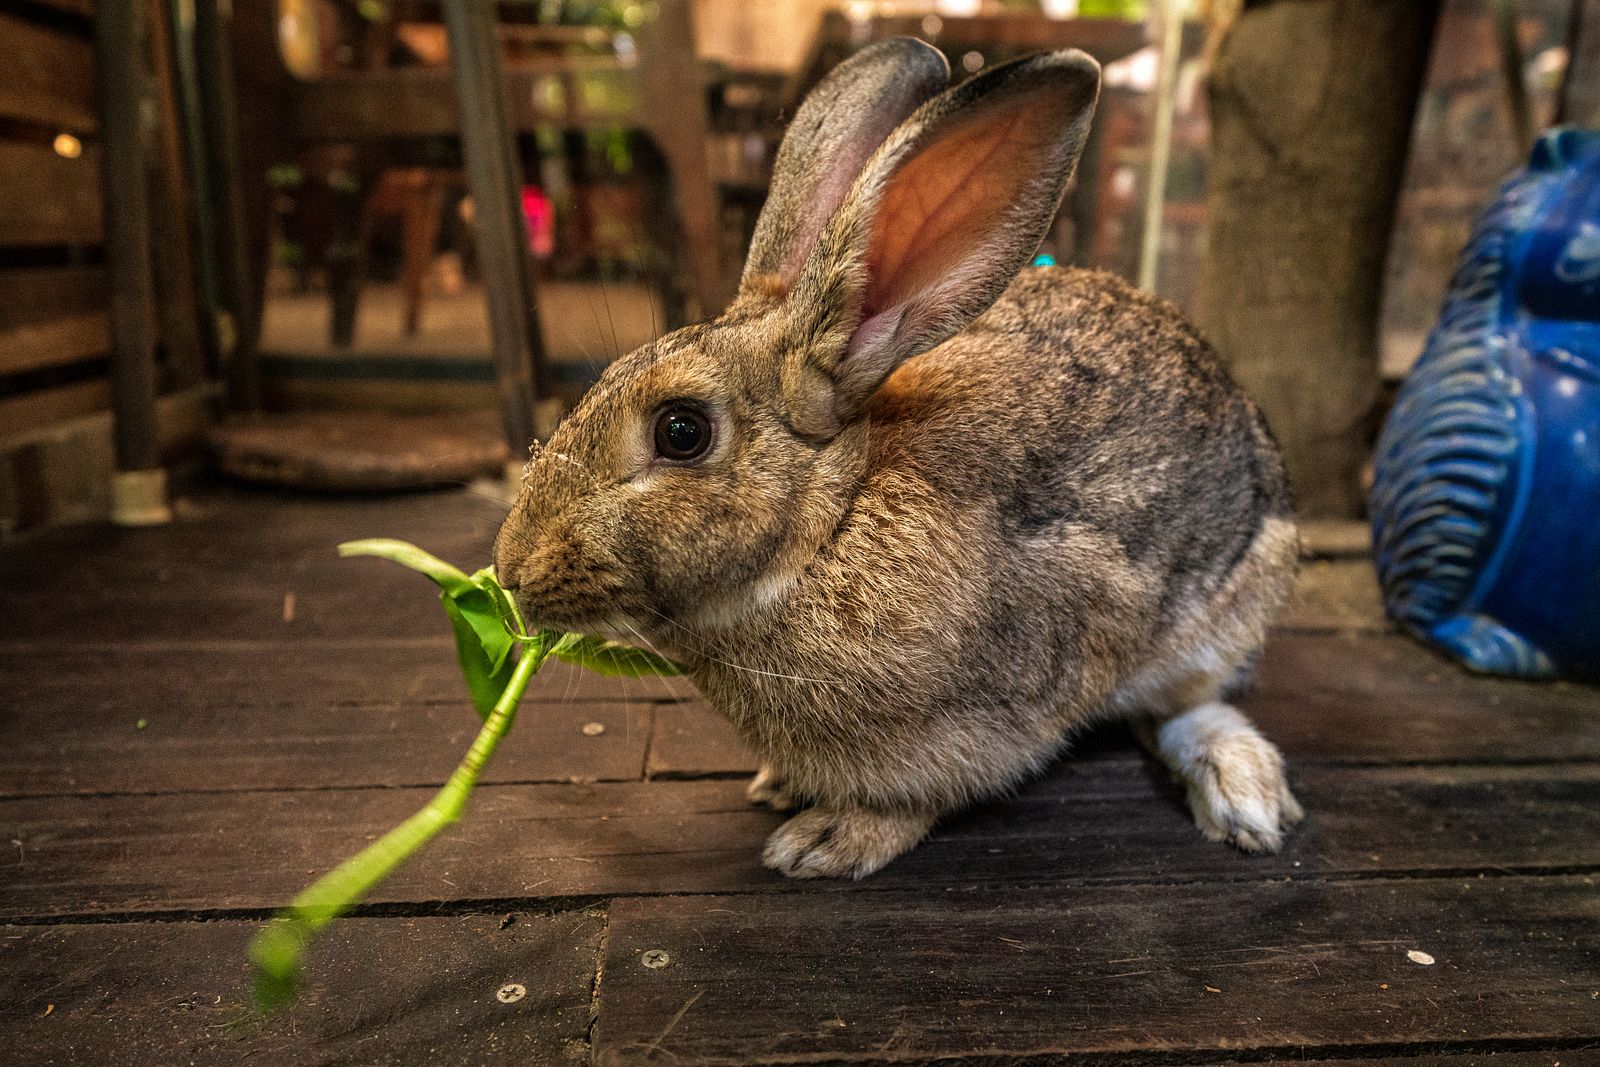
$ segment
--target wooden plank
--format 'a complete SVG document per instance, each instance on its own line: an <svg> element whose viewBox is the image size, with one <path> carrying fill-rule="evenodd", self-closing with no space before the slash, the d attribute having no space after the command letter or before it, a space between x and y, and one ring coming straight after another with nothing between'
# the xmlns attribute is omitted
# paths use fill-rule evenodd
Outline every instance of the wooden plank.
<svg viewBox="0 0 1600 1067"><path fill-rule="evenodd" d="M0 1030L15 1053L32 1064L417 1062L434 1064L559 1063L583 1057L603 914L586 912L548 916L358 919L335 923L310 954L305 991L293 1007L265 1021L250 1011L245 948L259 923L235 922L0 927ZM510 982L524 986L526 996L503 1004L496 993Z"/></svg>
<svg viewBox="0 0 1600 1067"><path fill-rule="evenodd" d="M0 39L7 43L7 61L0 65L0 117L75 132L90 132L97 126L93 76L93 50L89 41L43 27L6 12L0 12Z"/></svg>
<svg viewBox="0 0 1600 1067"><path fill-rule="evenodd" d="M307 642L240 641L163 644L8 642L7 649L16 653L0 661L0 687L7 695L6 709L18 715L48 715L69 708L86 716L113 712L138 718L166 712L211 709L234 713L271 712L278 715L321 716L342 708L393 709L464 704L465 689L456 660L453 639L440 634L430 638L370 641L362 639ZM594 702L640 705L673 698L686 684L674 678L608 678L551 660L532 682L523 706L544 708ZM205 671L204 684L196 684L196 669Z"/></svg>
<svg viewBox="0 0 1600 1067"><path fill-rule="evenodd" d="M110 415L104 412L73 421L69 426L8 440L0 449L0 538L17 530L64 521L89 522L108 513L112 462ZM192 460L204 429L213 417L214 388L208 385L179 391L160 398L158 408L163 454L176 464Z"/></svg>
<svg viewBox="0 0 1600 1067"><path fill-rule="evenodd" d="M95 268L66 267L0 271L0 291L8 295L0 307L0 375L66 364L109 352L108 295L103 271Z"/></svg>
<svg viewBox="0 0 1600 1067"><path fill-rule="evenodd" d="M950 820L918 848L863 883L795 883L759 866L761 844L785 817L747 805L741 781L489 786L479 790L465 819L371 895L372 905L415 905L452 899L495 908L556 898L597 898L621 894L753 891L857 893L932 886L966 888L1024 883L1257 881L1477 872L1600 870L1600 767L1299 768L1293 782L1310 815L1278 857L1251 857L1199 838L1173 787L1141 762L1102 761L1065 766L1011 800L993 802ZM0 916L79 917L267 908L284 902L310 879L416 811L433 791L420 788L189 795L23 798L0 801L0 819L12 852L0 890Z"/></svg>
<svg viewBox="0 0 1600 1067"><path fill-rule="evenodd" d="M1592 1055L1593 1045L1587 1041L1552 1043L1546 1051L1522 1052L1507 1052L1496 1046L1488 1051L1474 1050L1416 1054L1408 1051L1391 1055L1363 1055L1358 1058L1317 1058L1315 1067L1557 1067L1584 1063L1586 1054ZM1217 1067L1241 1067L1246 1061L1230 1060ZM1362 1049L1352 1048L1351 1053L1360 1053Z"/></svg>
<svg viewBox="0 0 1600 1067"><path fill-rule="evenodd" d="M460 136L459 105L447 70L440 68L401 68L388 70L326 76L294 84L296 132L301 140L313 142L371 141ZM642 121L636 105L640 103L635 74L608 56L575 61L529 62L505 71L504 84L512 128L524 133L552 124L581 129L625 126Z"/></svg>
<svg viewBox="0 0 1600 1067"><path fill-rule="evenodd" d="M110 401L110 384L105 378L96 378L70 384L23 393L0 399L0 446L83 416L106 410Z"/></svg>
<svg viewBox="0 0 1600 1067"><path fill-rule="evenodd" d="M1258 670L1256 682L1239 703L1293 761L1392 762L1593 759L1600 755L1600 689L1568 683L1534 683L1477 676L1408 638L1396 636L1343 635L1329 639L1281 632L1271 639Z"/></svg>
<svg viewBox="0 0 1600 1067"><path fill-rule="evenodd" d="M966 1057L1034 1062L1068 1054L1211 1053L1235 1050L1316 1058L1316 1050L1368 1045L1421 1051L1491 1042L1587 1042L1600 1036L1593 977L1600 968L1600 900L1593 877L1208 886L1134 886L1067 891L1036 889L984 894L885 894L842 908L836 899L733 897L624 899L611 907L595 1035L596 1064L636 1063L647 1047L696 1064L911 1061ZM646 950L666 952L666 967L641 966Z"/></svg>
<svg viewBox="0 0 1600 1067"><path fill-rule="evenodd" d="M703 701L694 700L678 704L664 705L658 709L646 767L647 777L654 779L688 779L721 776L739 776L753 773L759 761L744 744L728 721Z"/></svg>
<svg viewBox="0 0 1600 1067"><path fill-rule="evenodd" d="M229 792L238 790L442 786L482 725L469 703L459 698L440 704L263 707L254 709L177 707L155 702L118 703L107 700L93 711L69 704L23 712L12 709L0 725L0 796L136 793ZM529 706L484 773L483 782L633 781L641 778L652 713L652 704L566 703Z"/></svg>
<svg viewBox="0 0 1600 1067"><path fill-rule="evenodd" d="M447 633L429 581L381 559L340 560L335 549L342 540L388 535L410 540L469 569L486 562L504 506L467 492L416 497L383 497L330 500L300 499L286 508L283 497L272 493L217 494L180 509L179 522L159 529L125 530L102 526L61 529L0 555L0 634L12 638L69 633L81 641L316 639L331 637L433 637ZM293 624L283 622L283 599L295 592L299 607ZM62 584L59 574L73 572L76 581ZM129 603L139 603L139 612L120 610Z"/></svg>
<svg viewBox="0 0 1600 1067"><path fill-rule="evenodd" d="M1292 594L1275 622L1279 628L1315 632L1382 632L1394 629L1385 617L1374 570L1370 559L1313 560L1303 563Z"/></svg>
<svg viewBox="0 0 1600 1067"><path fill-rule="evenodd" d="M100 189L100 152L95 146L86 146L75 160L60 156L47 145L0 140L0 218L0 245L75 245L98 244L103 237Z"/></svg>
<svg viewBox="0 0 1600 1067"><path fill-rule="evenodd" d="M1260 663L1255 683L1238 704L1295 765L1313 762L1349 764L1600 760L1600 690L1568 683L1532 683L1475 676L1410 639L1394 635L1324 636L1282 631L1273 636ZM725 720L700 701L661 709L647 769L653 779L736 775L752 771L757 763ZM1070 759L1111 755L1125 758L1132 748L1128 733L1120 727L1105 727L1076 740Z"/></svg>
<svg viewBox="0 0 1600 1067"><path fill-rule="evenodd" d="M96 0L24 0L24 2L32 5L55 9L62 12L87 17L92 15Z"/></svg>

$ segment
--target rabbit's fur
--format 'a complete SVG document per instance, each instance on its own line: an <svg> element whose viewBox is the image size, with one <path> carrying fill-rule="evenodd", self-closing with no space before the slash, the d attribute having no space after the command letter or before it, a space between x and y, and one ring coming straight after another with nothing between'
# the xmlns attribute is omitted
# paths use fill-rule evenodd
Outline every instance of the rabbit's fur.
<svg viewBox="0 0 1600 1067"><path fill-rule="evenodd" d="M1201 832L1252 850L1273 850L1299 814L1278 753L1225 699L1243 681L1292 579L1298 543L1281 461L1260 416L1177 309L1103 272L1024 267L1057 207L1093 110L1099 68L1079 52L1039 56L990 71L947 92L944 61L928 46L900 39L871 47L839 67L801 107L785 140L738 298L719 320L674 332L616 362L534 458L496 547L496 568L535 624L615 634L669 651L764 760L750 798L780 807L807 807L770 838L765 863L791 876L864 876L917 843L940 815L1014 786L1055 758L1074 730L1099 717L1136 717L1186 788ZM689 464L660 459L652 432L663 410L688 402L710 421L710 450Z"/></svg>

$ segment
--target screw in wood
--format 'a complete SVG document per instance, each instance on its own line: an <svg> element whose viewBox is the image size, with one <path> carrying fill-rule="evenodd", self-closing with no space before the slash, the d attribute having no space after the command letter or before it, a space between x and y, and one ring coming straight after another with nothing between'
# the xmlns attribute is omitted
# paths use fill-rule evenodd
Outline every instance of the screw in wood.
<svg viewBox="0 0 1600 1067"><path fill-rule="evenodd" d="M646 968L659 969L666 967L671 961L670 955L666 951L659 949L649 949L642 952L641 961Z"/></svg>
<svg viewBox="0 0 1600 1067"><path fill-rule="evenodd" d="M581 732L587 736L597 736L604 733L606 729L605 724L598 722L590 722L585 724L581 728Z"/></svg>
<svg viewBox="0 0 1600 1067"><path fill-rule="evenodd" d="M525 986L519 983L509 983L499 988L496 994L497 1000L504 1004L510 1004L519 1001L525 997L527 992Z"/></svg>

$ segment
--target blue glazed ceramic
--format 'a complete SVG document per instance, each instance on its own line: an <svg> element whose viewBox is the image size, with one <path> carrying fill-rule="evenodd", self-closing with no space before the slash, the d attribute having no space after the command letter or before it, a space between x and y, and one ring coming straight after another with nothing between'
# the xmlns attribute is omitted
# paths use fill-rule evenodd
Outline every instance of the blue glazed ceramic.
<svg viewBox="0 0 1600 1067"><path fill-rule="evenodd" d="M1371 505L1377 568L1389 616L1478 671L1529 677L1600 678L1600 132L1560 128L1540 138L1527 168L1505 184L1464 250L1439 322L1401 391L1380 437Z"/></svg>

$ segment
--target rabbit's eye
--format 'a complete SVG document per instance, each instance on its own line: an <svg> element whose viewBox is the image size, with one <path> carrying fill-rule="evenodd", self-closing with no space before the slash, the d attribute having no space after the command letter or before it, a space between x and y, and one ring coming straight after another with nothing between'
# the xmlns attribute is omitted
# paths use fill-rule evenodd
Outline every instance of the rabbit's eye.
<svg viewBox="0 0 1600 1067"><path fill-rule="evenodd" d="M654 435L656 453L663 458L675 461L691 461L704 455L712 442L712 430L710 422L702 412L690 407L674 406L664 411L657 419Z"/></svg>

